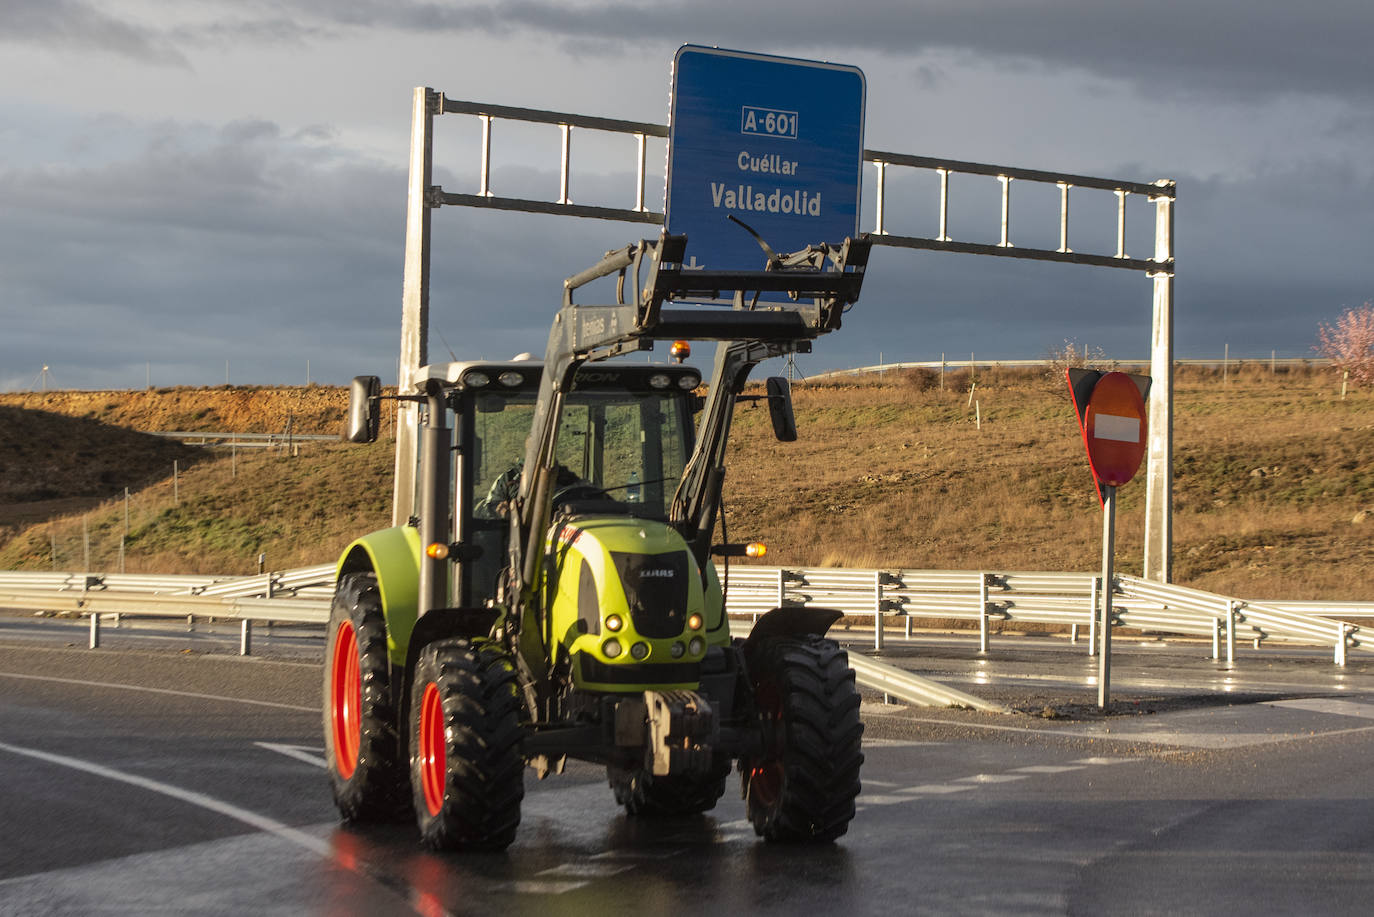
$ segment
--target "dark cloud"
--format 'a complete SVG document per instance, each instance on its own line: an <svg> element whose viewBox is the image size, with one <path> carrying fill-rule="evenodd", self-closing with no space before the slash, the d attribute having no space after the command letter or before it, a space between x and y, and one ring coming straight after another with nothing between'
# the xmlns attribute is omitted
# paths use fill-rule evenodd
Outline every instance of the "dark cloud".
<svg viewBox="0 0 1374 917"><path fill-rule="evenodd" d="M1221 0L1160 0L1146 5L1105 3L1095 0L924 0L876 0L855 4L807 2L739 4L730 0L698 0L654 3L600 2L570 4L541 0L488 3L394 3L389 0L361 0L340 6L326 0L297 0L292 6L302 15L354 26L382 25L403 29L503 35L526 31L570 47L621 53L640 45L689 41L726 46L830 54L839 49L909 56L925 51L961 51L1023 67L1071 68L1133 83L1142 93L1256 95L1298 92L1367 99L1374 81L1369 42L1374 32L1374 7L1363 0L1328 0L1315 8L1298 8L1283 0L1251 0L1241 6Z"/></svg>
<svg viewBox="0 0 1374 917"><path fill-rule="evenodd" d="M84 51L97 50L157 65L189 66L187 58L162 31L103 11L96 4L75 0L7 0L0 22L0 42L31 44Z"/></svg>

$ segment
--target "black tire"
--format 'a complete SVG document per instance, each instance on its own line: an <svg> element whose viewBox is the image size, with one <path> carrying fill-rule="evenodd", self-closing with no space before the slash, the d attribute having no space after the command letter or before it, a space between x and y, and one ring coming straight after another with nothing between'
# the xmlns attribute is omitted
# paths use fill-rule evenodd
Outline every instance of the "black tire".
<svg viewBox="0 0 1374 917"><path fill-rule="evenodd" d="M345 822L392 821L406 817L409 807L408 782L401 747L396 706L391 688L385 623L375 576L370 573L356 573L343 576L336 587L328 630L323 680L323 727L325 751L335 804Z"/></svg>
<svg viewBox="0 0 1374 917"><path fill-rule="evenodd" d="M860 700L846 654L833 640L809 636L767 639L752 655L751 669L758 719L763 732L764 750L760 757L741 760L741 780L749 817L758 835L772 842L829 842L844 834L855 813L855 800L861 790L860 771L864 758L861 748L863 726L859 716Z"/></svg>
<svg viewBox="0 0 1374 917"><path fill-rule="evenodd" d="M628 770L612 767L607 768L608 780L618 803L624 806L628 815L642 817L668 817L703 813L712 810L725 791L726 780L732 764L728 758L721 758L708 774L655 776L642 767Z"/></svg>
<svg viewBox="0 0 1374 917"><path fill-rule="evenodd" d="M520 697L514 667L508 655L491 642L453 638L434 642L422 649L415 669L410 717L410 767L413 802L423 843L433 850L469 849L498 851L508 846L516 835L524 792Z"/></svg>

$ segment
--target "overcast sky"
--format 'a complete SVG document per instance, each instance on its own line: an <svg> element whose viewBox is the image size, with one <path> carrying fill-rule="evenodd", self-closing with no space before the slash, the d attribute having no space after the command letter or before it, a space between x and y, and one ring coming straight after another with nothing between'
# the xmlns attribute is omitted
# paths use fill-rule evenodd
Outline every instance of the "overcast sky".
<svg viewBox="0 0 1374 917"><path fill-rule="evenodd" d="M867 74L867 148L1137 181L1176 180L1176 338L1179 357L1309 355L1317 325L1374 296L1371 142L1374 134L1374 5L1365 0L1109 3L1098 0L791 0L787 2L534 0L480 4L383 0L0 0L0 390L51 386L107 389L225 382L266 384L342 381L364 371L395 379L411 90L425 84L454 98L666 123L671 57L686 42L855 64ZM839 332L819 342L802 371L954 356L1038 358L1071 339L1125 359L1149 354L1151 282L1139 272L881 248L874 255L863 297ZM432 356L504 358L520 350L542 350L563 278L646 232L642 225L446 208L434 213ZM557 197L558 129L497 128L492 189L505 196ZM624 207L633 203L634 143L578 132L574 141L573 200ZM449 191L477 191L476 122L450 114L436 127L436 180ZM951 233L963 241L996 242L999 213L995 179L953 187ZM889 229L934 236L937 216L929 176L890 174ZM1057 191L1013 185L1012 243L1057 246ZM1074 191L1071 247L1111 254L1115 248L1115 199ZM1127 249L1134 258L1153 255L1151 205L1130 197ZM661 208L662 146L652 153L651 206ZM862 227L872 228L872 172Z"/></svg>

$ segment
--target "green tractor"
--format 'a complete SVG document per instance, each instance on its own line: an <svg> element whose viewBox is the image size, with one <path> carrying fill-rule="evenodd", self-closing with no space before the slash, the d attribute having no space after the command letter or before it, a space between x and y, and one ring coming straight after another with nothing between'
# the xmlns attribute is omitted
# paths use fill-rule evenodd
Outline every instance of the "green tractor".
<svg viewBox="0 0 1374 917"><path fill-rule="evenodd" d="M363 536L340 559L325 661L323 732L334 799L345 822L416 818L424 845L434 849L503 849L517 834L527 765L543 779L572 757L604 766L616 800L633 817L702 813L716 805L736 764L750 821L770 841L828 842L844 834L855 812L862 760L859 697L845 651L825 635L839 612L781 607L761 617L746 638L732 636L715 558L728 558L757 552L755 547L716 539L731 417L741 398L765 399L778 437L797 438L786 379L768 379L764 395L742 395L749 371L763 359L809 350L811 340L839 326L842 312L857 300L870 248L864 237L769 259L768 270L717 272L684 269L685 237L667 235L609 253L594 267L569 279L543 361L461 362L426 367L416 390L397 395L421 407L415 514L408 524ZM380 389L376 376L354 380L348 437L356 442L377 439ZM612 305L575 305L572 294L585 283L617 274L617 299ZM718 344L710 379L683 362L691 340ZM676 362L653 364L611 359L651 347L670 340ZM719 296L733 290L733 308L681 305ZM760 294L787 294L782 304L760 304Z"/></svg>

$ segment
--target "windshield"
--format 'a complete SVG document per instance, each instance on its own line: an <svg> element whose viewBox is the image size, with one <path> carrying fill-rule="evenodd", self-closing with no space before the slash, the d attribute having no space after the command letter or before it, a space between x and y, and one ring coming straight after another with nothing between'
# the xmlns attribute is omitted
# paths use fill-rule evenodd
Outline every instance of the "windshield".
<svg viewBox="0 0 1374 917"><path fill-rule="evenodd" d="M635 514L664 518L690 453L690 421L686 402L681 393L574 390L564 406L556 448L560 489L590 487L616 501L631 504ZM498 395L494 393L479 398L475 429L479 453L473 476L476 517L490 519L505 516L506 503L516 493L525 444L534 413L534 396L517 393Z"/></svg>

